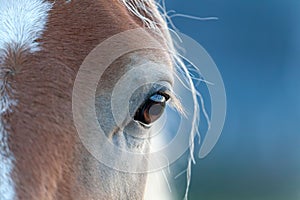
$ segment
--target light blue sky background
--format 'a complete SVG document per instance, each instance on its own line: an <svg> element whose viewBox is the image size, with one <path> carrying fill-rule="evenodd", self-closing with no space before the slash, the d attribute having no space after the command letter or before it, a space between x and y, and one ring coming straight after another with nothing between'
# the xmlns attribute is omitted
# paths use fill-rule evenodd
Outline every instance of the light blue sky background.
<svg viewBox="0 0 300 200"><path fill-rule="evenodd" d="M226 123L221 137L217 145L208 157L203 160L198 160L197 165L193 167L193 176L190 196L190 200L300 200L300 194L300 0L243 0L166 0L168 11L173 9L180 13L203 17L210 16L217 16L219 21L199 21L182 18L174 18L173 21L180 31L197 40L209 53L216 63L223 77L227 93L228 107ZM182 195L182 183L177 183L178 193Z"/></svg>

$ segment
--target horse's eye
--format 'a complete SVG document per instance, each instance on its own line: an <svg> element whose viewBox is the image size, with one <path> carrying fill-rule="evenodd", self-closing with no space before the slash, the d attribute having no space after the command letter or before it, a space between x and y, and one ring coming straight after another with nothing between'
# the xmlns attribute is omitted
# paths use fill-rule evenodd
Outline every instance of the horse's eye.
<svg viewBox="0 0 300 200"><path fill-rule="evenodd" d="M168 101L169 97L167 94L164 94L160 92L153 95L144 102L140 107L135 114L134 119L135 120L146 126L149 125L159 119L160 117L163 113L165 109L166 103Z"/></svg>

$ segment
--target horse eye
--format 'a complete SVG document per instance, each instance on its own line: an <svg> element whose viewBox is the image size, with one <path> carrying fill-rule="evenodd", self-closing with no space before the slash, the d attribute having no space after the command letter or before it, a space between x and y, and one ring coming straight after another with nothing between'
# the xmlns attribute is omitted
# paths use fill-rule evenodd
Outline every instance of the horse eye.
<svg viewBox="0 0 300 200"><path fill-rule="evenodd" d="M146 100L140 107L135 114L134 119L135 120L146 126L149 125L159 119L163 113L165 109L166 103L168 101L169 97L167 94L160 93L156 93Z"/></svg>

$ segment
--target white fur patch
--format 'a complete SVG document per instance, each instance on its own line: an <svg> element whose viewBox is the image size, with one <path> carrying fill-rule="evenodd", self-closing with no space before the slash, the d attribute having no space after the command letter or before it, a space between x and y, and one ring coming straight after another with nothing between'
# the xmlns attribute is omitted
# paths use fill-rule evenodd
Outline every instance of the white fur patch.
<svg viewBox="0 0 300 200"><path fill-rule="evenodd" d="M2 52L2 57L6 52L8 47L13 48L11 49L16 50L19 48L30 50L30 52L34 52L39 50L38 44L36 40L41 37L47 21L48 12L51 8L52 4L43 0L0 0L0 49Z"/></svg>
<svg viewBox="0 0 300 200"><path fill-rule="evenodd" d="M51 8L52 4L43 0L0 0L0 96L0 170L0 200L13 200L17 199L15 190L15 186L11 174L13 170L15 160L13 153L9 150L8 141L7 125L3 117L4 114L11 111L13 105L17 102L10 98L7 92L9 85L5 85L5 74L2 70L10 66L5 66L4 60L7 55L9 49L14 51L23 50L27 50L32 53L39 50L38 44L36 40L41 37L47 21L48 12Z"/></svg>
<svg viewBox="0 0 300 200"><path fill-rule="evenodd" d="M6 142L7 142L7 134L4 129L2 122L0 127L1 131L0 136L1 141L0 146L0 195L0 199L3 200L11 200L15 199L15 189L14 184L10 175L11 175L11 171L13 170L13 163L14 159L12 154L10 153Z"/></svg>
<svg viewBox="0 0 300 200"><path fill-rule="evenodd" d="M10 108L11 106L15 105L15 101L9 99L9 97L6 92L5 89L3 81L4 80L0 80L0 91L2 95L1 97L0 104L0 199L3 200L11 200L15 199L15 190L13 182L11 176L10 176L13 169L13 165L14 159L13 155L10 151L8 145L8 135L6 130L4 126L6 124L5 121L2 116L6 113L11 111Z"/></svg>

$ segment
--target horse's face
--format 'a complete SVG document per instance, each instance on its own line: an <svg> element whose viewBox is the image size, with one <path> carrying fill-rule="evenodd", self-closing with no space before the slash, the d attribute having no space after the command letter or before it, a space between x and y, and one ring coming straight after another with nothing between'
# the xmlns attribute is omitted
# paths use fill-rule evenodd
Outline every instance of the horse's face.
<svg viewBox="0 0 300 200"><path fill-rule="evenodd" d="M142 22L128 11L124 4L118 1L92 0L71 1L67 3L63 1L56 1L50 10L49 5L43 7L46 3L41 0L34 0L35 3L23 1L10 1L0 9L15 9L19 6L27 10L23 13L18 11L10 13L10 18L5 20L13 27L23 25L23 32L16 33L34 35L23 45L22 40L0 41L0 47L3 52L0 64L2 69L1 78L3 82L1 86L2 104L1 116L2 120L1 127L0 170L0 199L88 199L142 199L146 180L146 174L136 174L121 172L103 164L96 159L86 150L81 142L74 125L72 111L72 92L75 79L80 66L85 58L93 48L106 39L115 34L131 29L143 27ZM126 54L114 61L105 71L98 85L96 95L96 106L98 121L111 143L120 148L136 152L147 152L149 147L147 140L134 136L147 135L151 129L147 125L156 120L163 110L163 106L169 97L166 91L171 90L172 80L172 68L169 56L166 52L155 50L142 50ZM130 102L124 102L125 95L129 95L132 100L130 107L131 117L124 119L122 124L116 125L111 112L110 99L115 86L122 76L132 69L141 67L146 68L150 66L160 68L159 72L146 73L136 73L135 81L123 86L125 90L139 88L135 92L115 94L118 98L115 104L122 105ZM137 83L152 77L159 77L158 81L164 88L147 85L137 87ZM147 156L145 159L132 163L133 167L147 169ZM159 112L156 116L148 112L153 103ZM28 21L26 13L39 16L36 20ZM110 159L118 164L122 154ZM22 29L10 28L11 34ZM146 44L150 41L139 41ZM140 109L143 104L146 109ZM153 13L157 12L153 6ZM104 154L107 149L102 149ZM36 43L40 48L36 49ZM5 17L0 15L0 19Z"/></svg>

